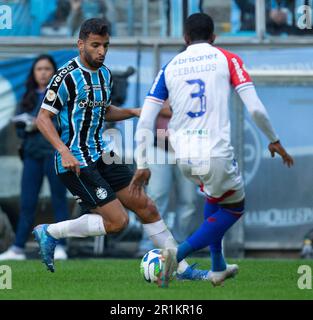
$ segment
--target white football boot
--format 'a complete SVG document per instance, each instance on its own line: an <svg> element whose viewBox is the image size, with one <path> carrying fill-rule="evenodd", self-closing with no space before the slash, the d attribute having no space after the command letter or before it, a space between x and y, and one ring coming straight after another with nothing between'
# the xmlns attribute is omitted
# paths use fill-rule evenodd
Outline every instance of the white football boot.
<svg viewBox="0 0 313 320"><path fill-rule="evenodd" d="M169 283L169 281L173 280L175 273L176 273L178 264L176 256L177 254L177 248L167 248L161 250L161 256L160 258L162 262L161 265L161 269L159 274L158 275L157 283L159 287L163 288L167 288Z"/></svg>
<svg viewBox="0 0 313 320"><path fill-rule="evenodd" d="M238 272L239 272L239 268L237 264L227 264L227 266L226 270L220 272L216 272L210 271L208 275L208 280L210 280L213 285L214 286L218 286L223 285L223 284L226 279L235 277Z"/></svg>

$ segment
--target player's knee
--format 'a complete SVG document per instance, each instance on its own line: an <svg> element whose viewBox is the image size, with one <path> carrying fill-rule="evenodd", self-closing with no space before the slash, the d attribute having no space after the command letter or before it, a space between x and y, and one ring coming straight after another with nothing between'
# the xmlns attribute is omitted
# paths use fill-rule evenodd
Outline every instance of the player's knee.
<svg viewBox="0 0 313 320"><path fill-rule="evenodd" d="M129 218L127 214L126 216L124 216L122 223L122 229L124 229L128 226L129 222Z"/></svg>

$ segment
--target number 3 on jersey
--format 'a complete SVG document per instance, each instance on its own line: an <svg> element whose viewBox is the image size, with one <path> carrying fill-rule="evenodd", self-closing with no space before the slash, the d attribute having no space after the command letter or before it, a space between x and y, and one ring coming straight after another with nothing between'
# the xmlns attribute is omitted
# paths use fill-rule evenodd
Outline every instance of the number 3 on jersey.
<svg viewBox="0 0 313 320"><path fill-rule="evenodd" d="M206 111L206 97L204 93L205 93L205 83L200 79L193 79L195 80L190 80L186 81L189 85L193 85L196 84L199 86L199 90L198 92L194 92L190 94L193 99L195 98L199 98L200 100L200 111L196 112L189 111L187 114L188 116L192 118L201 117Z"/></svg>

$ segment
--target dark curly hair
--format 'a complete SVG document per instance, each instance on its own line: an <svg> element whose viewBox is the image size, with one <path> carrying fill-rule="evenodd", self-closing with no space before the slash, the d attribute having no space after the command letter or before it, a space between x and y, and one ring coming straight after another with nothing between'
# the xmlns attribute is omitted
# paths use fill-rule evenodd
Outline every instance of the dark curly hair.
<svg viewBox="0 0 313 320"><path fill-rule="evenodd" d="M57 66L54 60L50 55L46 54L42 54L35 59L33 63L30 71L26 81L26 91L23 96L20 107L22 112L29 112L33 110L36 106L37 102L37 96L36 91L38 88L38 84L35 79L34 72L35 67L38 62L42 60L48 60L51 64L53 66L54 72L54 74L57 70Z"/></svg>
<svg viewBox="0 0 313 320"><path fill-rule="evenodd" d="M79 39L83 40L87 39L90 33L103 36L110 33L108 22L106 19L102 18L92 18L83 22L83 23L80 29L79 35Z"/></svg>
<svg viewBox="0 0 313 320"><path fill-rule="evenodd" d="M189 36L191 41L195 41L208 40L213 35L214 31L214 23L212 18L206 14L204 13L196 13L191 15L186 19L185 26L185 31L184 29L185 34Z"/></svg>

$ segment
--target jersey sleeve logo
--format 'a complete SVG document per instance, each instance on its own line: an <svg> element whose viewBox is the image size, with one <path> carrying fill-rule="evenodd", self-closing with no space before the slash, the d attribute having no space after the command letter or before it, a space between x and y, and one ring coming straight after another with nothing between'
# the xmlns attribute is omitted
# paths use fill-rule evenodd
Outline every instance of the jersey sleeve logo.
<svg viewBox="0 0 313 320"><path fill-rule="evenodd" d="M247 81L247 80L244 75L243 73L244 71L240 66L240 65L237 59L236 58L232 58L231 61L233 62L235 69L236 72L239 80L240 82L244 82Z"/></svg>
<svg viewBox="0 0 313 320"><path fill-rule="evenodd" d="M157 87L159 81L163 73L163 70L161 69L158 74L151 88L150 93L152 95L154 94Z"/></svg>
<svg viewBox="0 0 313 320"><path fill-rule="evenodd" d="M69 65L69 66L63 69L57 73L57 75L54 80L52 84L52 87L56 87L59 86L59 85L63 79L65 75L66 75L75 68L73 65Z"/></svg>
<svg viewBox="0 0 313 320"><path fill-rule="evenodd" d="M50 90L47 91L46 97L49 102L53 102L56 98L57 96L55 92L56 91L54 91L50 89Z"/></svg>
<svg viewBox="0 0 313 320"><path fill-rule="evenodd" d="M247 80L244 75L244 73L243 75L244 71L243 68L241 68L239 63L237 59L234 57L230 60L233 62L235 69L236 72L239 80L241 82L245 82Z"/></svg>

